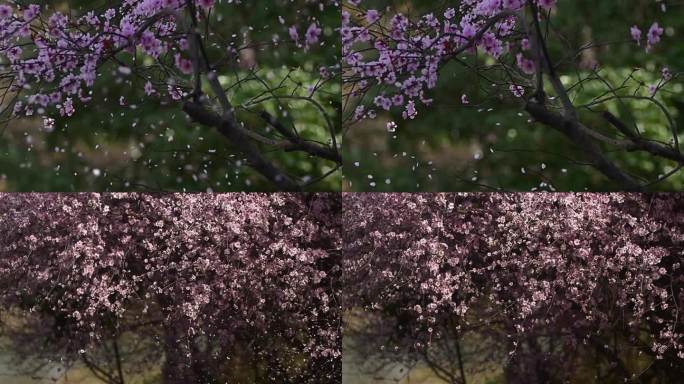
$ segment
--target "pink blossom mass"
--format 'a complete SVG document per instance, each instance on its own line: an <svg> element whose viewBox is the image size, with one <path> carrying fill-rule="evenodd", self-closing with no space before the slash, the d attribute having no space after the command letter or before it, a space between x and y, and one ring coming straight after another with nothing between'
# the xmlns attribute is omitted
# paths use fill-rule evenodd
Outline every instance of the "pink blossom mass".
<svg viewBox="0 0 684 384"><path fill-rule="evenodd" d="M581 359L604 370L606 382L618 382L636 377L647 383L653 377L674 383L684 365L684 325L680 311L684 300L684 275L681 264L684 250L684 195L647 195L635 194L475 194L447 193L443 194L347 194L343 202L345 307L350 313L350 323L345 330L345 338L360 340L359 352L366 360L421 361L441 376L452 377L453 383L465 383L465 369L459 373L459 358L476 359L469 368L471 376L491 365L505 367L505 383L555 383L580 377ZM467 355L454 352L458 341L471 352ZM630 356L643 358L639 365Z"/></svg>
<svg viewBox="0 0 684 384"><path fill-rule="evenodd" d="M340 345L337 274L340 248L339 199L333 195L241 194L222 195L66 194L4 194L0 196L0 285L5 288L0 296L3 313L12 313L23 322L2 323L2 334L12 342L12 349L25 359L57 359L68 365L76 361L92 369L96 376L110 376L111 382L122 383L124 373L106 370L113 361L125 367L127 376L143 372L163 359L160 376L163 383L255 382L306 383L334 382L339 375ZM140 351L107 360L103 356L109 346L130 345L131 336L140 340ZM241 373L250 367L256 372L251 380Z"/></svg>

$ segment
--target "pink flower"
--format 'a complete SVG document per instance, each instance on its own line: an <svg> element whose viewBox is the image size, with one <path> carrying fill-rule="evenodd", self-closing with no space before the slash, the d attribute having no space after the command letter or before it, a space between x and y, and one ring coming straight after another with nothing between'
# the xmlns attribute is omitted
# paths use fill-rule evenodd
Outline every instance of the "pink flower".
<svg viewBox="0 0 684 384"><path fill-rule="evenodd" d="M153 84L149 81L147 81L144 87L144 91L146 95L150 96L156 93L156 91L154 88Z"/></svg>
<svg viewBox="0 0 684 384"><path fill-rule="evenodd" d="M518 98L524 96L525 88L519 85L511 84L510 86L510 90L513 95Z"/></svg>
<svg viewBox="0 0 684 384"><path fill-rule="evenodd" d="M299 34L297 30L296 26L292 26L288 28L288 32L290 37L294 42L298 42L299 38Z"/></svg>
<svg viewBox="0 0 684 384"><path fill-rule="evenodd" d="M193 66L192 62L188 59L183 58L180 54L176 54L175 57L175 62L176 66L183 74L188 75L193 73Z"/></svg>
<svg viewBox="0 0 684 384"><path fill-rule="evenodd" d="M648 48L650 49L651 48L655 45L660 42L662 35L664 31L663 27L662 29L656 21L650 28L647 35Z"/></svg>
<svg viewBox="0 0 684 384"><path fill-rule="evenodd" d="M319 40L322 30L316 23L312 23L307 29L305 36L305 43L307 48L317 43Z"/></svg>
<svg viewBox="0 0 684 384"><path fill-rule="evenodd" d="M642 33L640 29L636 26L632 26L630 29L630 33L633 40L636 41L640 46L641 42L641 37Z"/></svg>
<svg viewBox="0 0 684 384"><path fill-rule="evenodd" d="M379 13L377 10L371 9L366 12L366 17L365 15L366 21L367 23L372 24L379 20L380 16L379 17Z"/></svg>
<svg viewBox="0 0 684 384"><path fill-rule="evenodd" d="M11 6L5 4L1 4L3 5L0 5L0 19L6 19L10 18L13 14L13 10Z"/></svg>

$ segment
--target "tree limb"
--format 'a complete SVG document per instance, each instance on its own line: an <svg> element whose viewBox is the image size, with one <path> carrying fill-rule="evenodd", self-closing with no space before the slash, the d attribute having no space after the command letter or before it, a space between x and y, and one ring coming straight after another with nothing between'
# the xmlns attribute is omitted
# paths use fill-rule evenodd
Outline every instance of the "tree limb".
<svg viewBox="0 0 684 384"><path fill-rule="evenodd" d="M311 142L305 141L288 129L270 114L265 111L263 111L258 114L264 121L275 129L287 139L287 142L282 145L285 151L302 151L318 157L333 161L338 164L342 164L342 158L340 154L332 149Z"/></svg>
<svg viewBox="0 0 684 384"><path fill-rule="evenodd" d="M576 120L551 111L530 98L525 107L526 111L537 121L555 129L567 136L572 142L586 154L593 166L609 178L621 184L626 190L633 191L638 191L642 189L640 185L628 175L621 170L609 159L603 154L600 148L584 131L583 126Z"/></svg>
<svg viewBox="0 0 684 384"><path fill-rule="evenodd" d="M200 102L190 101L186 101L183 106L183 110L188 114L192 120L202 125L214 127L243 153L251 166L273 183L280 189L286 191L297 191L301 189L294 181L281 170L263 157L256 146L250 141L248 136L242 132L243 130L234 119L222 117L206 109Z"/></svg>

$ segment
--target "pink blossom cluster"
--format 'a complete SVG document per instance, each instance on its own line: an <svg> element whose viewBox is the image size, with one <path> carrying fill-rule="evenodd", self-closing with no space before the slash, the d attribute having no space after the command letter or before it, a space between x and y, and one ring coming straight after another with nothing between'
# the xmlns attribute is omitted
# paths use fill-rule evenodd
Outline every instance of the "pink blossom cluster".
<svg viewBox="0 0 684 384"><path fill-rule="evenodd" d="M633 348L655 359L684 360L684 325L680 311L684 302L684 272L681 264L684 253L684 195L648 195L616 193L612 194L363 194L346 195L344 209L345 247L343 260L345 273L345 305L349 308L364 308L388 319L381 332L396 329L393 339L412 348L425 346L438 339L445 327L455 322L457 330L502 323L509 341L524 340L528 335L557 333L568 344L581 344L612 331L628 335Z"/></svg>
<svg viewBox="0 0 684 384"><path fill-rule="evenodd" d="M656 22L651 25L648 31L646 39L647 45L647 49L649 49L660 42L664 31L664 29ZM630 32L632 39L640 45L642 40L642 33L641 29L637 26L633 26L630 28Z"/></svg>
<svg viewBox="0 0 684 384"><path fill-rule="evenodd" d="M122 76L128 76L135 72L143 77L145 95L165 96L172 100L180 100L187 92L188 87L183 84L193 72L191 48L188 35L192 31L190 17L205 22L218 3L214 0L125 0L103 11L95 8L73 13L64 13L44 5L13 1L0 3L0 70L4 78L11 79L11 92L23 92L24 97L17 97L14 107L14 115L45 114L48 108L56 108L62 116L72 116L78 103L90 102L95 84L107 64L115 66L114 70ZM297 45L308 49L319 42L322 30L316 21L312 21L302 39L297 32L298 24L290 27L289 34ZM118 59L122 53L138 53L153 60L154 65L147 65L140 59L134 65L152 68L163 68L166 78L161 81L155 76ZM231 41L223 41L225 51L222 56L236 56ZM287 34L287 27L282 24L280 32ZM236 8L242 2L227 2Z"/></svg>
<svg viewBox="0 0 684 384"><path fill-rule="evenodd" d="M314 376L321 380L335 374L340 355L339 312L336 300L338 286L334 277L339 273L337 250L340 246L339 201L334 195L257 194L202 195L86 194L30 194L26 195L0 194L0 285L11 288L2 292L0 303L6 309L19 309L62 321L54 331L67 339L67 351L86 353L115 328L119 332L130 331L134 324L159 321L165 328L181 328L170 337L181 344L202 336L216 343L216 361L230 359L230 351L254 345L266 346L258 353L274 353L276 344L286 359L303 359L309 363L284 365L292 377Z"/></svg>
<svg viewBox="0 0 684 384"><path fill-rule="evenodd" d="M446 9L415 16L368 8L363 0L346 0L342 15L342 30L344 79L349 95L358 98L373 92L373 97L366 103L360 103L353 112L352 121L376 117L377 111L400 110L404 119L413 119L418 115L417 105L430 105L433 101L428 92L437 86L441 68L448 62L460 59L459 55L481 52L499 62L506 63L512 72L510 90L514 97L523 97L527 81L521 80L531 78L535 73L536 50L526 13L529 7L533 7L541 19L548 17L554 12L560 12L561 0L460 0ZM650 29L646 40L648 50L659 42L664 30L655 22ZM636 26L631 29L632 38L638 42L642 41L641 31ZM467 101L467 96L463 95L462 99Z"/></svg>

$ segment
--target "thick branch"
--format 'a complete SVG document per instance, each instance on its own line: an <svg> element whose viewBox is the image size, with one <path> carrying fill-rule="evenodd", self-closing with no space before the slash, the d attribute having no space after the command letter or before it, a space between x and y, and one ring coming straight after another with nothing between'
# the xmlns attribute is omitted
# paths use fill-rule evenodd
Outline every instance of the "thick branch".
<svg viewBox="0 0 684 384"><path fill-rule="evenodd" d="M288 130L285 126L268 113L264 111L259 114L262 119L285 137L288 142L281 146L287 151L302 151L318 157L333 161L338 164L342 164L342 158L338 152L318 144L302 140L299 136L295 135L292 131Z"/></svg>
<svg viewBox="0 0 684 384"><path fill-rule="evenodd" d="M189 115L191 119L200 124L216 128L222 134L244 154L252 168L256 170L272 182L280 189L286 191L297 191L301 188L282 171L262 156L258 149L242 131L235 120L230 118L223 118L217 114L206 109L198 102L186 101L182 109Z"/></svg>
<svg viewBox="0 0 684 384"><path fill-rule="evenodd" d="M627 190L634 191L643 189L639 184L621 170L610 160L603 154L599 146L584 132L580 123L572 118L568 118L560 114L553 112L531 99L526 105L525 109L534 119L565 134L573 143L585 153L595 168L611 179L619 183Z"/></svg>
<svg viewBox="0 0 684 384"><path fill-rule="evenodd" d="M121 384L125 384L124 376L123 371L122 365L122 361L119 350L118 341L116 337L113 341L113 345L115 356L116 363L117 367L117 371L119 379L119 383Z"/></svg>
<svg viewBox="0 0 684 384"><path fill-rule="evenodd" d="M646 140L639 136L615 116L606 110L602 115L607 121L627 137L630 141L621 141L623 148L630 151L642 150L650 153L654 155L675 161L680 164L684 164L684 154L674 149L658 143Z"/></svg>
<svg viewBox="0 0 684 384"><path fill-rule="evenodd" d="M563 114L570 118L576 118L577 113L575 108L556 72L552 61L542 32L538 14L539 10L538 6L533 2L528 0L532 15L534 24L534 32L535 38L538 57L536 62L538 67L537 69L538 73L546 71L552 86L560 99L564 109ZM536 89L540 96L544 94L543 83L540 79L541 89ZM540 100L540 103L545 103L545 100Z"/></svg>

